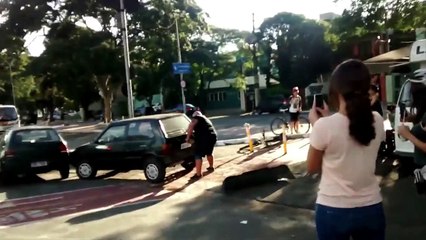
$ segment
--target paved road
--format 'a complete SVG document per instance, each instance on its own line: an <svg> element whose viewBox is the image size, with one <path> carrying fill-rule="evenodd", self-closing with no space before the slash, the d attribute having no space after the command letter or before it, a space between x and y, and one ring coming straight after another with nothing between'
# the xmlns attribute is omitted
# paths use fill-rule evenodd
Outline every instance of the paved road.
<svg viewBox="0 0 426 240"><path fill-rule="evenodd" d="M270 114L268 115L256 115L234 116L212 117L212 121L217 130L219 140L224 140L245 138L246 136L244 124L248 122L251 126L251 134L261 134L263 130L270 133L270 124L274 118L284 115L282 114ZM72 149L78 146L79 144L87 142L93 139L105 126L102 124L83 124L81 128L77 125L60 127L58 129L66 139ZM307 117L307 113L303 113L303 116Z"/></svg>
<svg viewBox="0 0 426 240"><path fill-rule="evenodd" d="M212 121L215 126L217 130L219 140L224 140L242 138L246 137L244 125L245 123L249 123L251 126L251 134L260 134L264 130L269 133L270 129L270 124L274 118L279 116L283 116L283 114L269 114L267 115L257 115L237 116L233 116L218 118L213 118ZM303 116L307 117L307 113L303 113Z"/></svg>
<svg viewBox="0 0 426 240"><path fill-rule="evenodd" d="M240 146L217 147L215 152L216 160L216 171L210 174L205 173L205 177L197 182L188 181L191 174L183 173L180 167L169 169L165 185L152 185L146 182L141 171L132 171L123 173L101 172L99 178L91 181L79 181L73 171L66 181L58 181L59 173L50 173L27 179L22 179L17 183L0 188L0 239L143 239L258 239L262 237L268 239L282 238L284 230L288 237L295 235L302 239L312 239L305 236L313 236L312 212L273 206L267 206L258 202L245 199L224 198L219 188L224 178L254 168L271 164L278 164L283 157L280 149L270 152L266 158L236 154ZM303 146L304 142L296 142L295 149Z"/></svg>

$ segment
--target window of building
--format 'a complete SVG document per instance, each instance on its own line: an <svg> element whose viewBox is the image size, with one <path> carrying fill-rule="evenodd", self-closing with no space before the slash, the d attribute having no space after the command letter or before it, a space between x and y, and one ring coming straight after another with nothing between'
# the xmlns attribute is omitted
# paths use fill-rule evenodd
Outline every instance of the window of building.
<svg viewBox="0 0 426 240"><path fill-rule="evenodd" d="M221 92L210 93L208 94L208 98L209 102L221 102L226 101L226 92L220 91Z"/></svg>

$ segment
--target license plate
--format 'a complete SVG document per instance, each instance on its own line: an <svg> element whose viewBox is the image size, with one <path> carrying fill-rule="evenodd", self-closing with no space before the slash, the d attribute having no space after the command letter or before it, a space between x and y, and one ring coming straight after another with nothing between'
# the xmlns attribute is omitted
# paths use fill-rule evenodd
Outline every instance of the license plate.
<svg viewBox="0 0 426 240"><path fill-rule="evenodd" d="M48 165L47 161L38 161L40 162L35 162L31 163L31 167L35 168L36 167L43 167Z"/></svg>
<svg viewBox="0 0 426 240"><path fill-rule="evenodd" d="M191 147L192 145L189 143L184 143L182 144L181 145L181 149L186 149Z"/></svg>

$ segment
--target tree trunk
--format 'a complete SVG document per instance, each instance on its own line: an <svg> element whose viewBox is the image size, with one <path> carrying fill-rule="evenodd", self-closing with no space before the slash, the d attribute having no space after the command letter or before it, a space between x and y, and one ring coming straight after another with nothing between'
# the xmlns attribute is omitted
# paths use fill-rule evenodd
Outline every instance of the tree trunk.
<svg viewBox="0 0 426 240"><path fill-rule="evenodd" d="M112 78L108 75L103 75L105 76L96 76L97 83L100 90L101 91L104 105L104 119L105 123L110 123L112 119L112 108L113 94L113 90L111 86L110 85L110 78Z"/></svg>
<svg viewBox="0 0 426 240"><path fill-rule="evenodd" d="M105 94L103 98L104 106L104 119L105 123L110 123L112 119L112 93L106 94Z"/></svg>

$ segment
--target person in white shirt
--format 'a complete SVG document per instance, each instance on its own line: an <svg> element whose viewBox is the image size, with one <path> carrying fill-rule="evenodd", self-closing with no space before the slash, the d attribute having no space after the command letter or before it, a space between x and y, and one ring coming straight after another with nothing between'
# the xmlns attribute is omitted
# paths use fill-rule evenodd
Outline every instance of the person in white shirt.
<svg viewBox="0 0 426 240"><path fill-rule="evenodd" d="M339 65L333 72L330 84L330 103L334 103L338 109L338 113L330 114L327 104L324 103L324 109L312 108L309 114L309 118L313 128L310 138L310 145L307 160L309 174L320 173L321 177L316 204L316 227L319 240L349 240L352 236L352 240L385 240L385 219L379 183L375 175L376 160L380 144L385 138L384 121L379 113L371 111L369 96L370 80L370 74L367 68L360 60L347 60Z"/></svg>
<svg viewBox="0 0 426 240"><path fill-rule="evenodd" d="M302 99L300 95L299 94L299 89L297 86L292 89L292 96L290 96L290 105L289 109L290 117L290 126L291 134L293 134L294 130L297 134L298 133L299 127L299 117L300 113L302 110Z"/></svg>

